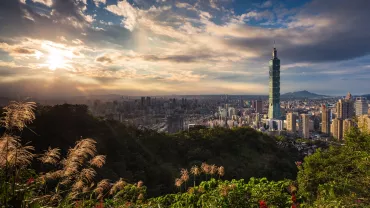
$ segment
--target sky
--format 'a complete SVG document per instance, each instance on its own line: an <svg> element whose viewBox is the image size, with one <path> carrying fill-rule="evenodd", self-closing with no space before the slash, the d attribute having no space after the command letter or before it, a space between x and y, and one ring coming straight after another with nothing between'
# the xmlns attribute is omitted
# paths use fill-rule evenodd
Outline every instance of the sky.
<svg viewBox="0 0 370 208"><path fill-rule="evenodd" d="M370 0L156 0L0 0L0 96L47 96L51 97L99 94L146 95L227 94L268 94L268 65L275 42L281 64L281 93L303 90L327 95L364 94L370 94Z"/></svg>

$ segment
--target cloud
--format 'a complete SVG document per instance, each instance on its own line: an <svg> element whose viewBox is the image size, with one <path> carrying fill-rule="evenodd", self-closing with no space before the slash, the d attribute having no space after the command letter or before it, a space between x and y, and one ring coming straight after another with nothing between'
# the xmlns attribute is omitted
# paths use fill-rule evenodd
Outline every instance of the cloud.
<svg viewBox="0 0 370 208"><path fill-rule="evenodd" d="M273 17L273 13L267 10L261 12L255 11L251 11L245 14L245 17L248 19L254 19L258 21L261 20L268 19L272 19Z"/></svg>
<svg viewBox="0 0 370 208"><path fill-rule="evenodd" d="M96 62L107 63L113 63L113 60L109 57L105 55L101 56L100 56L95 59Z"/></svg>
<svg viewBox="0 0 370 208"><path fill-rule="evenodd" d="M137 20L137 10L129 3L125 0L117 2L117 5L110 5L106 7L106 9L116 15L124 17L124 18L122 21L122 25L126 28L131 31L135 28Z"/></svg>
<svg viewBox="0 0 370 208"><path fill-rule="evenodd" d="M39 3L49 7L51 7L53 3L53 0L30 0L33 1L35 3Z"/></svg>
<svg viewBox="0 0 370 208"><path fill-rule="evenodd" d="M96 7L99 7L100 3L101 4L105 5L106 4L106 0L93 0Z"/></svg>
<svg viewBox="0 0 370 208"><path fill-rule="evenodd" d="M86 5L84 1L76 0L53 0L53 3L51 8L52 10L52 14L61 17L69 17L77 20L81 22L86 21L82 12L84 9Z"/></svg>
<svg viewBox="0 0 370 208"><path fill-rule="evenodd" d="M12 0L0 0L0 23L3 27L0 31L0 59L7 62L1 65L10 69L25 67L39 76L59 75L75 77L75 83L86 83L78 88L87 91L97 90L99 86L107 90L115 90L121 87L129 89L130 85L141 84L145 81L149 89L134 89L139 91L152 89L157 92L194 92L193 87L204 88L203 92L213 92L217 91L240 92L251 86L260 93L267 92L269 88L258 88L257 83L267 83L268 66L274 39L278 50L278 55L282 62L282 78L288 87L294 87L293 82L305 79L306 81L319 80L313 76L323 76L340 82L339 76L345 72L350 81L359 78L349 74L369 76L357 68L370 65L370 44L368 40L370 36L370 26L362 21L370 18L367 8L370 6L368 1L362 0L355 4L345 0L327 0L323 5L321 1L315 0L293 9L267 1L263 1L252 8L234 9L228 0L178 1L165 1L143 0L110 2L99 0L90 1L82 0L30 0L23 2ZM46 64L54 57L50 57L51 47L60 52L63 57L63 66L51 73ZM8 76L7 81L26 80L22 70L7 70L15 73ZM194 80L201 81L209 86L197 85L194 81L190 87L185 84ZM48 48L41 48L48 41L54 43ZM342 62L348 64L347 68L337 65ZM367 61L350 61L362 57Z"/></svg>
<svg viewBox="0 0 370 208"><path fill-rule="evenodd" d="M267 0L269 1L264 1L266 2L262 3L261 7L264 8L268 8L272 6L273 5L271 0Z"/></svg>

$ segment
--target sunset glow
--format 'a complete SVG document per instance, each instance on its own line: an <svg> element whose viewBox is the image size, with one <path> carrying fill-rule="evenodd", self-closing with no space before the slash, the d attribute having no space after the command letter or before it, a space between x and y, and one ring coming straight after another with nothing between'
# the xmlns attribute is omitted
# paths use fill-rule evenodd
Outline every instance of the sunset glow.
<svg viewBox="0 0 370 208"><path fill-rule="evenodd" d="M64 60L63 56L55 51L54 51L50 53L48 58L47 63L49 67L50 70L56 70L58 68L62 68L64 65Z"/></svg>
<svg viewBox="0 0 370 208"><path fill-rule="evenodd" d="M324 5L318 0L290 1L259 0L243 1L218 0L192 1L106 0L69 0L61 1L27 0L3 0L0 6L0 25L4 26L0 32L0 51L1 71L9 77L5 80L20 80L14 77L28 77L24 83L1 83L4 89L12 88L21 94L27 84L35 82L28 74L40 77L56 76L64 81L56 84L57 88L50 87L47 93L53 95L58 94L81 95L80 87L99 90L87 90L83 93L111 93L143 95L172 94L268 94L268 63L274 43L279 50L279 54L284 58L281 64L282 93L307 89L322 94L343 94L343 90L358 94L365 93L370 89L369 81L370 49L367 45L369 25L358 26L362 20L370 18L366 6L358 7L345 0L327 0ZM35 91L42 91L43 82L38 84ZM369 5L367 0L359 0L364 5ZM341 25L334 29L331 25Z"/></svg>

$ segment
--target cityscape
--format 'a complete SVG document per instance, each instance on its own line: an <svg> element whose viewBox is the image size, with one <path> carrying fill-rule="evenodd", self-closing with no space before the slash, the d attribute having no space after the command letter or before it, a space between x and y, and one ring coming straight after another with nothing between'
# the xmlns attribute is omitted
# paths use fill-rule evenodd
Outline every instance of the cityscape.
<svg viewBox="0 0 370 208"><path fill-rule="evenodd" d="M112 119L141 128L147 128L161 132L174 133L189 130L193 128L210 128L221 127L230 128L247 126L272 135L286 135L291 137L326 141L331 138L342 141L346 132L352 127L356 126L366 131L370 131L370 113L369 104L367 99L370 95L364 95L352 96L350 92L343 96L338 97L319 95L305 91L297 92L280 97L280 61L277 57L277 49L274 47L269 69L269 96L210 95L206 96L196 96L138 97L121 97L113 101L103 102L99 100L91 100L87 101L89 108L94 115L108 119Z"/></svg>
<svg viewBox="0 0 370 208"><path fill-rule="evenodd" d="M26 0L0 0L0 208L265 208L370 207L370 23L370 0Z"/></svg>

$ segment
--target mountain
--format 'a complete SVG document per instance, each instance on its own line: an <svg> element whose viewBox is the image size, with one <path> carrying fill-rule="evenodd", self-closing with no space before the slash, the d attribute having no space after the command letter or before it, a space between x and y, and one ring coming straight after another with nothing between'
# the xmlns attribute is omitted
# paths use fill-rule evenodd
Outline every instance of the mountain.
<svg viewBox="0 0 370 208"><path fill-rule="evenodd" d="M302 91L292 92L286 93L281 95L282 98L312 98L310 99L314 98L318 98L329 97L331 96L321 95L309 92L305 90Z"/></svg>
<svg viewBox="0 0 370 208"><path fill-rule="evenodd" d="M368 101L369 99L370 101L370 94L366 94L361 96L362 97L366 97Z"/></svg>

